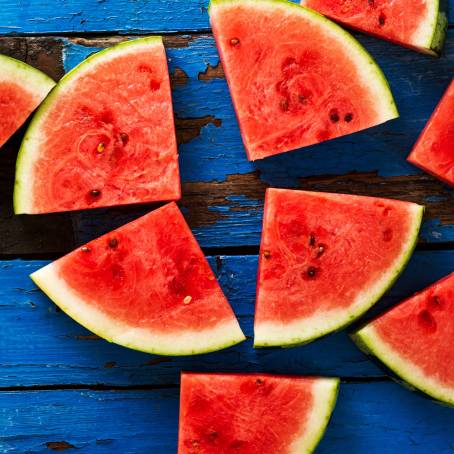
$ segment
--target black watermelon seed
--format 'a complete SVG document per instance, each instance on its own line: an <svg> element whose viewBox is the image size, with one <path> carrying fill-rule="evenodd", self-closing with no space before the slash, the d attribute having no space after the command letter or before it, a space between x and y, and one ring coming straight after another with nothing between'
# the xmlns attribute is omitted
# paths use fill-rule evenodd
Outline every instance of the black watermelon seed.
<svg viewBox="0 0 454 454"><path fill-rule="evenodd" d="M129 138L128 134L124 133L120 133L120 138L124 146L125 145L128 143L129 139Z"/></svg>
<svg viewBox="0 0 454 454"><path fill-rule="evenodd" d="M115 238L111 238L113 239L110 239L108 244L110 248L115 249L118 245L118 240Z"/></svg>
<svg viewBox="0 0 454 454"><path fill-rule="evenodd" d="M90 191L90 196L94 198L97 198L101 196L101 191L97 189L94 189Z"/></svg>
<svg viewBox="0 0 454 454"><path fill-rule="evenodd" d="M317 272L317 268L310 266L307 270L307 274L310 278L314 278L316 276Z"/></svg>

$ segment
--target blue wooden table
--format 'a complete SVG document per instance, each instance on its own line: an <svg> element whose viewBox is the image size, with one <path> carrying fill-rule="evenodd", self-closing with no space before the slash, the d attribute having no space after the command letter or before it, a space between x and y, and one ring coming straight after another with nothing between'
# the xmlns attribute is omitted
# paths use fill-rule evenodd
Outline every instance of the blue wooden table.
<svg viewBox="0 0 454 454"><path fill-rule="evenodd" d="M425 204L427 209L420 243L405 273L372 312L379 311L454 270L454 225L453 190L405 162L405 157L454 73L454 28L449 29L444 55L438 60L365 36L357 36L383 68L395 96L402 118L373 129L306 149L251 163L246 160L223 72L209 26L206 0L61 0L57 3L43 0L14 1L0 0L0 51L36 65L56 79L93 52L134 35L163 33L171 72L184 195L181 206L237 314L248 341L221 352L195 357L170 358L148 355L106 343L68 318L36 288L27 276L49 260L149 210L151 206L108 209L82 213L32 217L15 217L10 213L14 162L23 129L10 140L0 154L0 400L0 453L44 453L48 452L169 454L176 451L179 371L261 371L281 373L333 375L342 377L339 401L318 453L454 453L454 410L445 408L392 382L352 344L345 332L334 334L301 348L253 350L251 342L257 259L264 191L269 185L393 197Z"/></svg>

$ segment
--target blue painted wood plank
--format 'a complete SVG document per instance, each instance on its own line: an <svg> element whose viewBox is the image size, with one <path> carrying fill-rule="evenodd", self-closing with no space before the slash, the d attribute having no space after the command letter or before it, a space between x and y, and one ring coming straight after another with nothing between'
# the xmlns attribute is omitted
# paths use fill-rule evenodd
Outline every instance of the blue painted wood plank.
<svg viewBox="0 0 454 454"><path fill-rule="evenodd" d="M5 0L2 3L2 23L0 27L0 34L24 33L33 34L79 32L111 32L128 33L152 31L157 32L188 31L200 30L205 31L209 30L209 24L207 12L208 0L174 0L165 2L158 0L137 0L133 2L126 0L63 0L58 3L58 7L44 0L31 0L20 2L9 2ZM449 0L449 8L451 12L454 8L454 0Z"/></svg>
<svg viewBox="0 0 454 454"><path fill-rule="evenodd" d="M167 454L176 452L178 424L178 388L147 391L104 391L74 390L22 392L0 392L0 451L4 453L48 453L60 446L81 454L140 453ZM390 382L342 384L337 405L325 436L317 450L318 454L346 453L355 454L366 453L375 454L402 453L423 454L432 453L443 454L452 453L454 449L454 413L451 409L443 407Z"/></svg>
<svg viewBox="0 0 454 454"><path fill-rule="evenodd" d="M22 261L0 262L0 318L2 322L0 333L0 387L69 384L93 384L100 383L117 386L177 384L179 370L226 371L259 371L365 377L383 376L382 372L355 347L345 332L337 333L302 347L290 349L271 349L253 350L251 341L255 292L257 256L233 256L229 257L210 258L210 262L249 339L242 344L220 352L194 357L170 358L149 355L126 349L96 338L62 312L57 312L56 307L38 290L27 276L46 262L38 261ZM454 270L454 255L451 251L416 252L407 269L390 292L377 306L375 312L402 299Z"/></svg>
<svg viewBox="0 0 454 454"><path fill-rule="evenodd" d="M219 61L214 41L211 36L195 36L176 47L170 42L167 47L170 72L183 71L187 76L185 82L175 86L173 92L175 114L177 119L210 117L198 136L186 143L180 145L180 160L184 195L182 206L188 208L188 217L198 239L203 247L218 247L221 237L223 246L258 245L260 236L262 201L265 186L279 186L339 191L352 191L356 187L345 182L356 179L363 193L412 200L427 205L428 209L422 232L422 239L431 242L454 241L454 220L450 221L448 205L452 202L454 191L407 163L405 158L454 73L454 30L450 30L445 56L437 60L369 37L361 37L362 42L378 61L388 78L401 114L400 119L366 131L304 149L251 163L247 161L225 79L216 71L217 78L210 76L210 68L216 67ZM78 214L74 217L80 243L86 241L144 212L143 209L115 209ZM101 47L87 47L78 41L65 40L64 63L67 70ZM327 181L326 177L336 175L347 179ZM202 192L208 194L205 200L199 196ZM101 46L106 42L87 42Z"/></svg>

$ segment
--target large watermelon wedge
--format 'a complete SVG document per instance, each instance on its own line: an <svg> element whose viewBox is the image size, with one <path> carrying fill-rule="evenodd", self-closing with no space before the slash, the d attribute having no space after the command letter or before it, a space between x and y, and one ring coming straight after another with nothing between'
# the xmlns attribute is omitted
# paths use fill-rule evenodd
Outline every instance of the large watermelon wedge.
<svg viewBox="0 0 454 454"><path fill-rule="evenodd" d="M454 273L453 273L393 308L353 334L352 338L362 350L375 356L398 376L411 386L426 393L433 398L454 406L454 321L453 317L454 309Z"/></svg>
<svg viewBox="0 0 454 454"><path fill-rule="evenodd" d="M355 132L384 122L398 116L391 92L381 71L367 52L353 37L334 23L310 10L284 0L212 0L210 4L210 19L238 119L245 147L251 161Z"/></svg>
<svg viewBox="0 0 454 454"><path fill-rule="evenodd" d="M454 106L454 78L442 99L436 108L420 136L411 153L408 157L408 161L445 182L454 186L454 122L453 118Z"/></svg>
<svg viewBox="0 0 454 454"><path fill-rule="evenodd" d="M425 53L436 55L440 52L444 42L447 25L447 17L444 6L444 0L326 0L301 0L301 5L311 8L333 19L353 28Z"/></svg>
<svg viewBox="0 0 454 454"><path fill-rule="evenodd" d="M4 55L0 55L0 148L9 138L25 121L29 116L39 105L55 85L54 81L42 72L32 67L25 63Z"/></svg>
<svg viewBox="0 0 454 454"><path fill-rule="evenodd" d="M183 373L181 379L180 416L178 454L307 454L313 451L323 435L335 405L339 383L339 379L280 376L261 374L207 374Z"/></svg>
<svg viewBox="0 0 454 454"><path fill-rule="evenodd" d="M32 274L31 278L57 305L78 322L103 338L127 347L147 352L168 355L185 355L202 353L221 349L243 341L245 338L232 311L195 239L176 205L171 203L83 246Z"/></svg>
<svg viewBox="0 0 454 454"><path fill-rule="evenodd" d="M254 347L300 345L345 326L361 315L373 305L393 283L406 264L416 243L424 208L416 204L379 198L278 189L268 189L266 196L262 238L260 252L254 329L255 333Z"/></svg>
<svg viewBox="0 0 454 454"><path fill-rule="evenodd" d="M116 205L178 199L180 195L178 161L170 87L165 51L160 37L149 37L119 44L90 57L66 75L36 113L22 144L17 161L14 207L16 213L40 213L82 209Z"/></svg>

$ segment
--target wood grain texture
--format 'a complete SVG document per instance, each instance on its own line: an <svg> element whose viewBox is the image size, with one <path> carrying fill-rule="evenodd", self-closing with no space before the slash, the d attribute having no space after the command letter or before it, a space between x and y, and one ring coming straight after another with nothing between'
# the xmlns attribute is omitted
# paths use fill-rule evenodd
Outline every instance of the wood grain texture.
<svg viewBox="0 0 454 454"><path fill-rule="evenodd" d="M2 23L0 27L0 34L29 34L97 32L136 33L151 31L158 32L191 31L209 31L209 24L207 10L209 0L174 0L170 1L150 0L62 0L58 2L58 7L43 0L29 0L25 2L9 2L3 0L2 7ZM449 8L452 12L454 6L454 0L449 0Z"/></svg>
<svg viewBox="0 0 454 454"><path fill-rule="evenodd" d="M0 318L2 322L0 333L0 388L10 387L84 384L88 385L127 386L177 384L179 370L228 371L260 371L331 375L346 377L371 377L384 376L379 368L358 350L350 340L345 331L326 337L305 346L291 349L268 349L256 350L252 349L253 323L253 311L255 296L256 256L223 256L210 258L210 262L249 339L242 344L220 352L195 357L169 358L140 353L111 344L94 336L56 308L32 283L27 275L47 263L39 261L0 261ZM371 313L373 314L411 294L454 270L454 254L449 251L417 252L399 281Z"/></svg>
<svg viewBox="0 0 454 454"><path fill-rule="evenodd" d="M143 391L103 391L75 390L12 392L0 392L0 451L6 453L49 453L60 450L65 453L98 454L120 453L125 454L167 454L176 452L178 424L178 388ZM372 383L342 384L337 405L325 436L317 450L318 454L346 453L353 454L393 454L399 452L418 454L436 453L441 454L452 453L454 448L454 411L438 405L391 382Z"/></svg>

